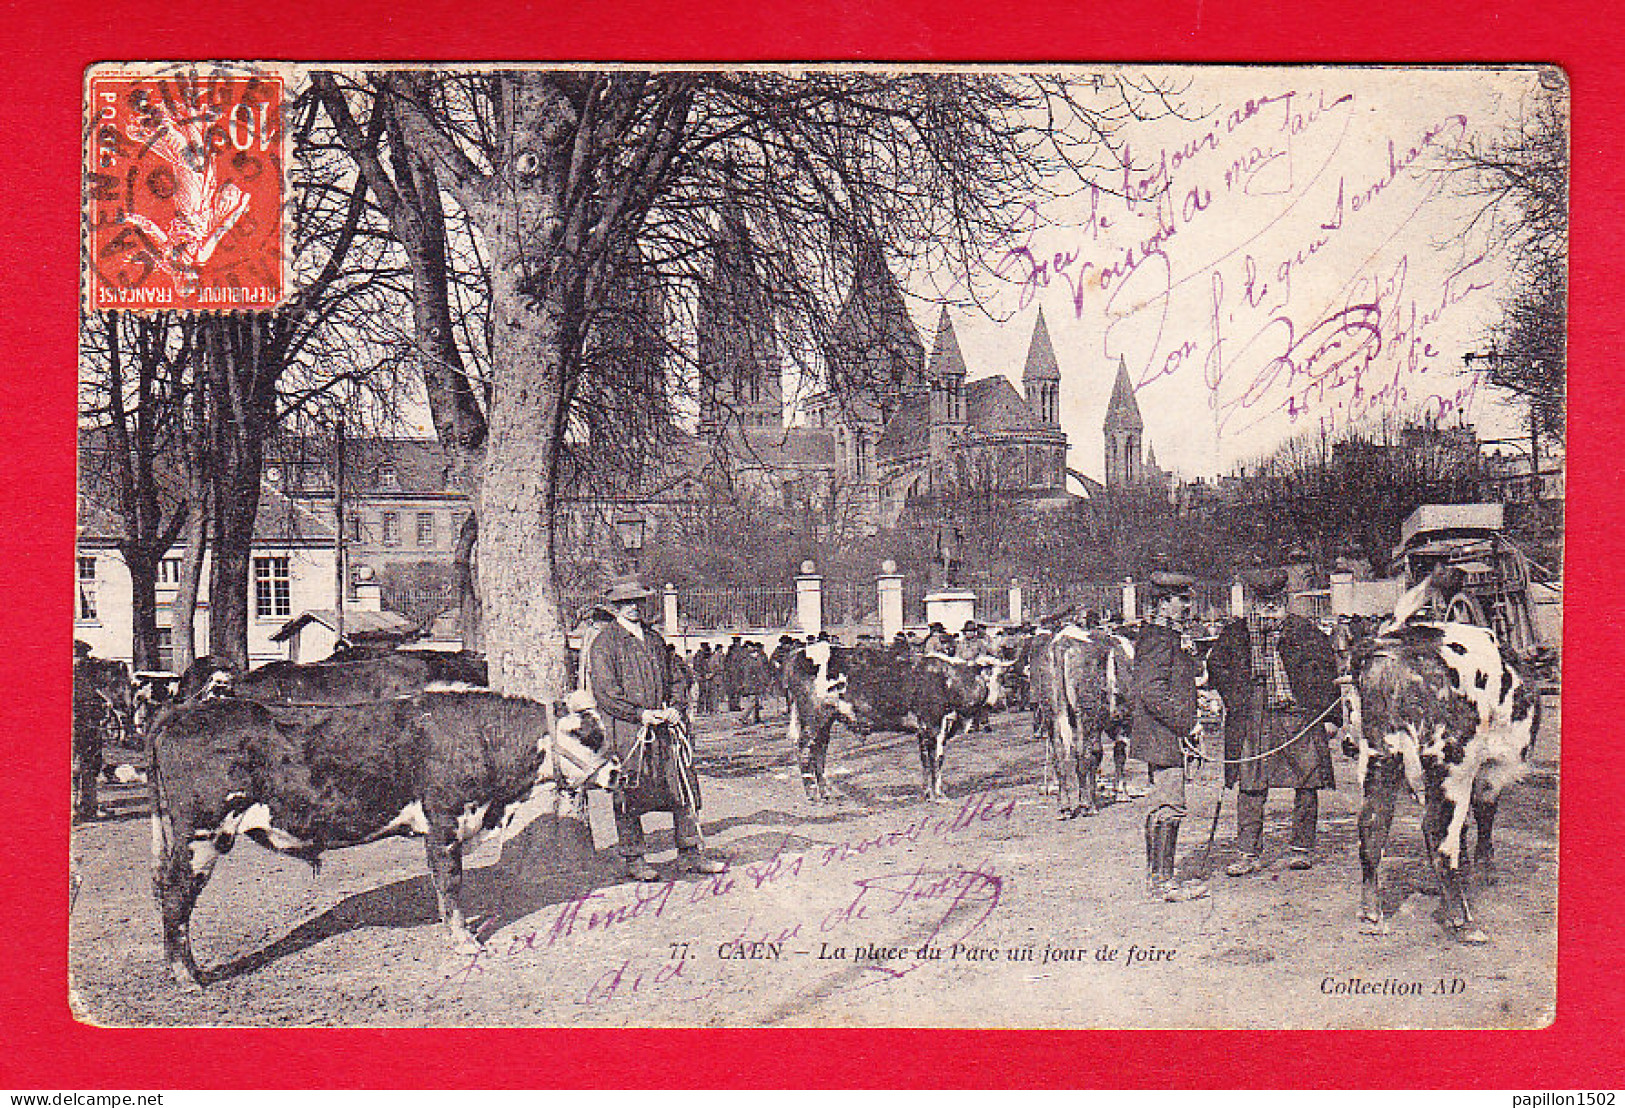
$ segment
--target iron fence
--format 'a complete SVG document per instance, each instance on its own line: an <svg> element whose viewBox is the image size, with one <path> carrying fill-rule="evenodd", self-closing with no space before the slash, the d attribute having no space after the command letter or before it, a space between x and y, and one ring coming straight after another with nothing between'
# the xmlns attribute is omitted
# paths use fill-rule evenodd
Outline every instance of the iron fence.
<svg viewBox="0 0 1625 1108"><path fill-rule="evenodd" d="M1121 583L1053 580L1022 582L1024 618L1031 620L1040 619L1068 609L1078 612L1094 612L1109 620L1120 621L1123 617L1123 587Z"/></svg>
<svg viewBox="0 0 1625 1108"><path fill-rule="evenodd" d="M848 582L832 582L826 579L822 588L822 605L823 621L826 626L847 627L879 623L877 585L873 582L854 581Z"/></svg>
<svg viewBox="0 0 1625 1108"><path fill-rule="evenodd" d="M1010 620L1009 596L1010 584L1009 579L982 579L969 582L963 588L976 594L975 608L976 620L980 623L1004 623Z"/></svg>
<svg viewBox="0 0 1625 1108"><path fill-rule="evenodd" d="M1191 596L1191 619L1204 623L1221 621L1229 617L1230 611L1231 586L1227 583L1222 582L1200 581L1193 586Z"/></svg>
<svg viewBox="0 0 1625 1108"><path fill-rule="evenodd" d="M782 630L794 622L796 611L796 592L794 588L738 587L683 590L678 594L679 620L685 630L734 631Z"/></svg>
<svg viewBox="0 0 1625 1108"><path fill-rule="evenodd" d="M458 606L460 601L457 588L453 585L424 587L420 586L393 586L386 583L380 590L380 605L384 610L396 613L421 626L426 625L442 612ZM356 599L353 586L349 598Z"/></svg>

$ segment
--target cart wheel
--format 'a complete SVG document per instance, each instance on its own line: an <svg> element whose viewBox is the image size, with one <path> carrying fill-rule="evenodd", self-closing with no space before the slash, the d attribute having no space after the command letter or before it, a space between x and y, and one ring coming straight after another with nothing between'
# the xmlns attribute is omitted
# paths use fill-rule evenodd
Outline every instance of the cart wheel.
<svg viewBox="0 0 1625 1108"><path fill-rule="evenodd" d="M1477 599L1466 593L1457 593L1448 604L1445 617L1447 622L1462 623L1482 627L1489 627L1490 623Z"/></svg>

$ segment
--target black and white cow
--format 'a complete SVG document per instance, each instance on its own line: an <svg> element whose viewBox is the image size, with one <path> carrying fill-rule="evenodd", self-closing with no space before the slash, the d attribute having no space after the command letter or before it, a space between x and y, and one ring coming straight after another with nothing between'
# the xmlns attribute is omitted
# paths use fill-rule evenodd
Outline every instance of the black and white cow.
<svg viewBox="0 0 1625 1108"><path fill-rule="evenodd" d="M1493 870L1492 834L1498 794L1525 773L1527 756L1539 729L1540 698L1489 630L1466 624L1411 622L1386 631L1356 647L1351 666L1353 724L1348 731L1358 738L1364 802L1358 822L1363 880L1361 918L1363 929L1375 934L1387 931L1379 899L1379 871L1399 788L1403 781L1424 804L1423 838L1441 887L1447 929L1460 941L1480 944L1488 939L1474 923L1462 882L1464 825L1470 810L1478 826L1476 862L1486 876Z"/></svg>
<svg viewBox="0 0 1625 1108"><path fill-rule="evenodd" d="M325 708L282 706L229 697L180 706L157 725L151 739L157 804L153 817L154 887L162 922L166 959L176 981L195 988L200 977L188 934L191 912L216 863L240 835L315 865L323 852L399 834L422 833L441 916L456 942L468 939L460 903L463 843L494 827L541 782L553 779L555 759L565 784L614 787L619 765L592 752L603 744L596 716L581 703L550 710L536 702L485 692L431 692L408 698Z"/></svg>
<svg viewBox="0 0 1625 1108"><path fill-rule="evenodd" d="M830 733L836 719L843 719L854 732L903 731L917 735L925 799L942 799L942 767L947 743L977 711L999 707L1003 696L1001 674L1011 663L990 656L966 662L935 653L902 656L886 648L848 648L820 641L790 655L786 669L789 716L788 737L795 745L807 798L818 804L831 798L824 771Z"/></svg>
<svg viewBox="0 0 1625 1108"><path fill-rule="evenodd" d="M1103 739L1109 735L1114 742L1114 795L1124 786L1127 735L1131 717L1129 690L1132 679L1133 645L1126 637L1101 628L1084 629L1069 624L1047 641L1043 665L1038 668L1042 683L1034 692L1045 701L1046 751L1058 782L1060 819L1093 814L1098 810L1097 779L1103 756Z"/></svg>

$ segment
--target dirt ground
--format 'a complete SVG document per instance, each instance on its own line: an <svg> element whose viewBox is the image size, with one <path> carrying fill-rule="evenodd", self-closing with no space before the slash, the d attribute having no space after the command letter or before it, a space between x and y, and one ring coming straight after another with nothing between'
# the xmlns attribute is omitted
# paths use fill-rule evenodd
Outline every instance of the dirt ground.
<svg viewBox="0 0 1625 1108"><path fill-rule="evenodd" d="M722 878L675 875L669 820L649 816L654 861L671 880L641 887L621 880L606 795L593 796L590 819L598 850L586 851L539 801L540 816L502 842L490 840L470 854L465 897L486 944L456 951L439 925L420 840L397 839L327 855L319 872L243 841L219 866L193 917L194 948L212 980L200 994L181 991L167 976L150 888L148 819L111 819L74 830L71 853L78 885L70 913L69 1000L80 1019L103 1025L370 1026L742 1026L1221 1027L1538 1027L1552 1020L1555 1004L1559 712L1550 697L1532 774L1504 796L1496 831L1500 883L1469 889L1488 946L1457 946L1442 933L1421 854L1417 804L1402 800L1384 871L1390 935L1359 933L1355 764L1334 752L1340 788L1323 796L1316 867L1292 872L1279 865L1291 800L1287 791L1271 793L1265 872L1237 880L1218 872L1233 856L1235 793L1226 793L1214 850L1205 850L1219 780L1216 766L1199 771L1179 846L1183 872L1212 872L1212 898L1171 906L1144 895L1143 800L1114 804L1095 817L1057 823L1054 797L1039 794L1041 753L1024 712L995 716L993 732L961 736L947 751L947 802L923 803L913 739L836 733L829 765L841 799L820 809L807 804L785 737L782 705L759 726L738 727L732 714L702 720L698 740L708 842L733 862Z"/></svg>

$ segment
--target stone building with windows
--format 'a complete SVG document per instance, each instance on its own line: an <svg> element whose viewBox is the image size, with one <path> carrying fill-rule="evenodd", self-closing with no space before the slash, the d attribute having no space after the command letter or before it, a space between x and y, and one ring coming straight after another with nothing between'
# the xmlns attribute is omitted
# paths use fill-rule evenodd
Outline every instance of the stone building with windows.
<svg viewBox="0 0 1625 1108"><path fill-rule="evenodd" d="M262 488L250 556L248 647L252 665L285 657L284 648L275 636L290 620L309 608L331 608L336 576L332 515L268 484ZM105 458L97 456L94 435L85 435L80 455L73 636L89 644L95 656L130 661L133 653L133 592L130 574L118 544L123 528ZM183 549L175 547L159 562L156 592L160 666L173 669L172 642ZM205 552L197 607L193 620L196 652L207 653L210 557Z"/></svg>

